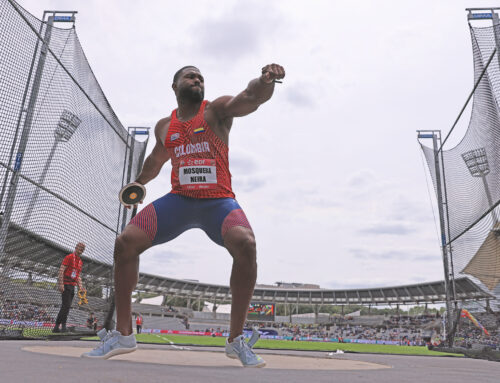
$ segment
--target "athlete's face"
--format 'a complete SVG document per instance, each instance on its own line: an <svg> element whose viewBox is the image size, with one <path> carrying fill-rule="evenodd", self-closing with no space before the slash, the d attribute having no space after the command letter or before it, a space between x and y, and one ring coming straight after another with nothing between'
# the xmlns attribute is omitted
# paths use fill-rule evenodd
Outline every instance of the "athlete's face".
<svg viewBox="0 0 500 383"><path fill-rule="evenodd" d="M174 90L179 98L187 100L194 102L198 102L203 101L204 97L204 79L200 72L195 68L186 68L181 75L175 84L173 84Z"/></svg>

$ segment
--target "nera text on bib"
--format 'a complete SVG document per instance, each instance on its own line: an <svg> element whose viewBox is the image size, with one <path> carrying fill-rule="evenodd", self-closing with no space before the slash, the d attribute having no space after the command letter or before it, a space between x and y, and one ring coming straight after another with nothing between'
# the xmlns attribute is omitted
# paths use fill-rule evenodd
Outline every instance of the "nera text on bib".
<svg viewBox="0 0 500 383"><path fill-rule="evenodd" d="M216 188L217 184L216 163L215 159L189 159L187 160L181 160L179 164L179 182L183 189L187 190L210 189Z"/></svg>

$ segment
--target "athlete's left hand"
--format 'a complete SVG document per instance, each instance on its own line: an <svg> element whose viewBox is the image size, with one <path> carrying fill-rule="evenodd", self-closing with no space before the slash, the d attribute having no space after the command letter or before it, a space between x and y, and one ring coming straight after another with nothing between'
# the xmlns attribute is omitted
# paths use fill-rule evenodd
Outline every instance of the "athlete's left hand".
<svg viewBox="0 0 500 383"><path fill-rule="evenodd" d="M284 68L280 65L272 63L274 64L265 65L262 69L262 74L261 78L263 82L267 83L271 83L284 78L285 76L285 72Z"/></svg>

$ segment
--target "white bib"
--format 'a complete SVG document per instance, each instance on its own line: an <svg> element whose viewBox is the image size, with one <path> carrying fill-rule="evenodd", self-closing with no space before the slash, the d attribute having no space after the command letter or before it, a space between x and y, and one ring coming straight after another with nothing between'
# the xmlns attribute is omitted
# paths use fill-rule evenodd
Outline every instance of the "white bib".
<svg viewBox="0 0 500 383"><path fill-rule="evenodd" d="M217 184L216 161L213 159L190 159L186 160L181 160L179 166L179 182L183 189L189 190L206 189L211 189L216 188Z"/></svg>

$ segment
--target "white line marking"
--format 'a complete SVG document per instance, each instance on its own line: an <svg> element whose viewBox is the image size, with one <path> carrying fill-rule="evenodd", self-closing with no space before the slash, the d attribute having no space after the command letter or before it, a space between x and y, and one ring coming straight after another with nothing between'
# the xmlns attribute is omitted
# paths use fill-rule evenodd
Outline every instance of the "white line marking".
<svg viewBox="0 0 500 383"><path fill-rule="evenodd" d="M172 341L165 336L161 336L157 334L152 334L159 338L168 342L169 342L170 346L175 349L184 350L191 350L191 348L182 346L178 346Z"/></svg>

